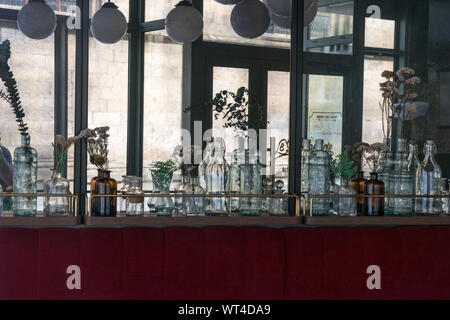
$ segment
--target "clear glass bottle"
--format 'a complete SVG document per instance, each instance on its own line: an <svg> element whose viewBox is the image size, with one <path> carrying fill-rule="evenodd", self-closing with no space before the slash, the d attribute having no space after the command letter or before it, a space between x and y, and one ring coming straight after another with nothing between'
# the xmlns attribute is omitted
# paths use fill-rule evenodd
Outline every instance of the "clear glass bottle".
<svg viewBox="0 0 450 320"><path fill-rule="evenodd" d="M16 148L14 152L13 188L15 193L20 193L37 194L37 172L38 168L37 153L36 149L30 146L30 135L21 135L21 147ZM14 197L13 202L13 210L15 216L35 216L37 211L37 197Z"/></svg>
<svg viewBox="0 0 450 320"><path fill-rule="evenodd" d="M128 193L130 186L130 179L134 177L135 176L131 176L123 175L122 178L121 188L120 188L119 192L122 196L122 197L118 199L118 205L119 203L118 212L125 213L126 213L127 207L127 198L124 196Z"/></svg>
<svg viewBox="0 0 450 320"><path fill-rule="evenodd" d="M333 202L333 206L337 212L339 216L357 216L357 199L353 197L344 197L342 198L334 198ZM335 183L335 189L333 193L336 195L345 196L353 196L359 193L350 186L348 181L340 177L338 186Z"/></svg>
<svg viewBox="0 0 450 320"><path fill-rule="evenodd" d="M330 193L330 172L329 167L330 157L328 153L323 149L324 145L324 141L320 139L315 141L315 151L312 153L310 162L309 173L310 180L309 187L309 195L322 195ZM313 206L313 215L328 215L328 212L330 204L330 199L315 199Z"/></svg>
<svg viewBox="0 0 450 320"><path fill-rule="evenodd" d="M391 140L386 138L382 142L390 148L386 151L382 151L380 155L379 166L376 172L379 180L383 182L384 186L384 194L388 195L392 195L393 193L391 189L391 183L393 171L394 163L393 155L390 150L391 146ZM384 214L387 215L391 214L393 210L393 198L385 198L383 207L384 207Z"/></svg>
<svg viewBox="0 0 450 320"><path fill-rule="evenodd" d="M418 168L416 174L416 195L435 195L439 189L442 172L440 167L434 158L435 152L435 145L433 141L429 140L425 142L424 151L424 159L422 163ZM416 215L440 215L442 207L440 199L428 198L416 198Z"/></svg>
<svg viewBox="0 0 450 320"><path fill-rule="evenodd" d="M274 189L274 184L272 178L268 176L264 177L262 182L263 190L263 194L268 195L273 195L275 190ZM263 199L262 210L262 215L271 215L271 203L273 199L274 198L265 198Z"/></svg>
<svg viewBox="0 0 450 320"><path fill-rule="evenodd" d="M226 195L229 191L229 166L225 158L225 144L222 138L214 138L211 150L210 157L210 161L206 167L205 173L206 189L207 194L214 195ZM228 215L230 204L229 198L224 197L216 198L212 197L208 199L208 203L206 207L206 215L217 216L223 216Z"/></svg>
<svg viewBox="0 0 450 320"><path fill-rule="evenodd" d="M408 166L408 171L411 176L412 176L413 182L413 192L414 196L416 194L417 184L416 174L417 170L421 165L421 162L418 156L418 147L415 141L410 141L409 145ZM413 199L413 210L415 213L415 207L416 199Z"/></svg>
<svg viewBox="0 0 450 320"><path fill-rule="evenodd" d="M199 166L199 170L200 186L205 190L207 189L206 184L206 176L205 178L206 172L206 168L209 163L210 163L211 159L211 152L213 144L213 140L214 140L211 136L207 141L202 160Z"/></svg>
<svg viewBox="0 0 450 320"><path fill-rule="evenodd" d="M262 165L259 160L258 152L251 153L249 149L245 150L245 161L240 167L240 183L241 193L247 195L262 195ZM261 215L262 205L262 198L240 198L239 201L240 212L242 215L257 216Z"/></svg>
<svg viewBox="0 0 450 320"><path fill-rule="evenodd" d="M184 194L189 180L188 173L191 169L191 165L182 164L181 167L181 180L175 187L175 194ZM182 197L175 197L174 200L174 204L175 210L176 212L181 214L183 210L183 202L184 198Z"/></svg>
<svg viewBox="0 0 450 320"><path fill-rule="evenodd" d="M235 138L235 142L236 148L232 153L231 157L230 174L230 194L242 194L241 188L240 179L241 170L241 166L245 161L245 138L242 134L238 134ZM230 199L231 205L231 214L239 214L239 205L240 199L235 197Z"/></svg>
<svg viewBox="0 0 450 320"><path fill-rule="evenodd" d="M140 216L144 215L144 205L143 178L134 176L132 177L128 177L128 187L126 193L129 196L125 198L126 200L126 216ZM132 195L138 195L137 197L133 197Z"/></svg>
<svg viewBox="0 0 450 320"><path fill-rule="evenodd" d="M68 216L70 212L70 198L64 197L48 197L44 199L44 211L47 216ZM63 172L59 170L53 170L52 178L49 179L44 182L44 193L49 194L70 194L70 186L68 180L63 177Z"/></svg>
<svg viewBox="0 0 450 320"><path fill-rule="evenodd" d="M440 189L440 195L444 197L441 198L442 208L442 214L445 215L449 214L449 197L448 199L449 194L450 194L448 189L447 188L447 179L445 178L441 178Z"/></svg>
<svg viewBox="0 0 450 320"><path fill-rule="evenodd" d="M275 216L283 216L287 215L287 198L284 198L281 197L277 198L272 198L271 201L270 211L270 215ZM275 183L275 187L274 194L277 195L283 195L285 191L284 190L284 182L281 180L276 180Z"/></svg>
<svg viewBox="0 0 450 320"><path fill-rule="evenodd" d="M183 215L188 216L204 216L205 214L204 210L205 204L204 198L200 197L184 197L182 204L182 211ZM184 195L199 195L205 193L204 189L200 185L199 173L198 167L200 166L193 165L187 176L188 179L184 191Z"/></svg>
<svg viewBox="0 0 450 320"><path fill-rule="evenodd" d="M412 173L409 170L409 165L408 158L409 154L407 150L407 143L406 139L399 138L397 141L397 151L395 155L394 168L391 173L390 186L392 194L397 195L401 195L412 196L414 191L414 181ZM413 209L413 198L391 198L392 207L388 214L398 216L408 216L412 215Z"/></svg>

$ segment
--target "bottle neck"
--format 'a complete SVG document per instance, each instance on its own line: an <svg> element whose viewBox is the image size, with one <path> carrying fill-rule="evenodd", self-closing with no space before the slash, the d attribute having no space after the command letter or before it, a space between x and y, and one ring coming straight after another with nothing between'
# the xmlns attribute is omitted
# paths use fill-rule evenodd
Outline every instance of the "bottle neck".
<svg viewBox="0 0 450 320"><path fill-rule="evenodd" d="M22 135L21 138L21 146L24 147L29 147L30 145L30 136L28 135Z"/></svg>
<svg viewBox="0 0 450 320"><path fill-rule="evenodd" d="M371 174L370 172L370 179L373 180L378 180L378 173L376 173L372 172Z"/></svg>

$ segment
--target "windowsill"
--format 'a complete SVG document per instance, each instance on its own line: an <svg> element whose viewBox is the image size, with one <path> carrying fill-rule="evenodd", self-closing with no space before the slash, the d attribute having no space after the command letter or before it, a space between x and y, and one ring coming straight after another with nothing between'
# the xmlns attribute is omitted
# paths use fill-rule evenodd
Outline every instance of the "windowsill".
<svg viewBox="0 0 450 320"><path fill-rule="evenodd" d="M38 214L37 216L31 217L26 216L22 217L17 217L12 215L5 215L5 211L0 218L0 227L71 227L76 226L81 224L81 217L68 216L56 217L49 217L42 214Z"/></svg>
<svg viewBox="0 0 450 320"><path fill-rule="evenodd" d="M306 216L304 219L304 224L314 226L422 226L445 225L450 225L450 216L375 216L358 216L354 217L336 216Z"/></svg>

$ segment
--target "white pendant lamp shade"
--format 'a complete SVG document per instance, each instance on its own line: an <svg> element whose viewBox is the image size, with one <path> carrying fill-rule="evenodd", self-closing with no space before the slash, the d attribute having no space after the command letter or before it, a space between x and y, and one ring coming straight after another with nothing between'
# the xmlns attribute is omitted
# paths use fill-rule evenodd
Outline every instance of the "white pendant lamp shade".
<svg viewBox="0 0 450 320"><path fill-rule="evenodd" d="M281 16L277 15L272 12L271 11L270 15L272 22L276 25L282 28L289 29L291 28L291 16Z"/></svg>
<svg viewBox="0 0 450 320"><path fill-rule="evenodd" d="M56 27L56 16L53 10L46 4L44 0L30 0L18 13L17 21L19 29L29 38L38 40L47 38L49 36L53 33Z"/></svg>
<svg viewBox="0 0 450 320"><path fill-rule="evenodd" d="M101 9L96 12L93 17L91 23L91 31L94 37L99 41L106 44L113 44L118 42L123 38L127 31L127 23L126 19L124 15L118 8L114 3L108 2L103 5Z"/></svg>
<svg viewBox="0 0 450 320"><path fill-rule="evenodd" d="M193 42L199 38L203 32L203 18L201 14L197 9L193 8L192 4L188 1L182 1L178 3L174 9L170 11L166 18L165 24L167 33L172 40L179 43Z"/></svg>
<svg viewBox="0 0 450 320"><path fill-rule="evenodd" d="M214 0L217 2L224 5L233 5L237 4L243 0Z"/></svg>
<svg viewBox="0 0 450 320"><path fill-rule="evenodd" d="M267 30L270 24L270 16L269 11L265 4L258 0L243 0L234 7L231 14L231 24L233 29L239 36L251 39L256 38L264 34Z"/></svg>

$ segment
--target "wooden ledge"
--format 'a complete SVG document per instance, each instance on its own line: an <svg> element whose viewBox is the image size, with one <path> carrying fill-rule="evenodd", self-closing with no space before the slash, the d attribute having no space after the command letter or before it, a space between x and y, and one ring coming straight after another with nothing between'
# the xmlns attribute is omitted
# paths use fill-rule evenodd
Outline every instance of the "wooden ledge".
<svg viewBox="0 0 450 320"><path fill-rule="evenodd" d="M184 226L294 226L302 224L303 218L301 217L272 216L252 217L247 217L241 216L235 217L230 216L226 217L84 217L84 224L88 226L107 227L128 227L132 226L147 227L161 227Z"/></svg>
<svg viewBox="0 0 450 320"><path fill-rule="evenodd" d="M0 227L21 227L19 226L30 227L32 226L37 227L69 227L74 226L81 225L81 217L66 216L62 217L50 217L44 216L26 217L4 216L0 216Z"/></svg>
<svg viewBox="0 0 450 320"><path fill-rule="evenodd" d="M410 216L406 217L396 216L383 216L379 217L363 216L350 217L340 216L308 216L304 218L304 225L324 226L422 226L445 225L450 225L450 216Z"/></svg>

